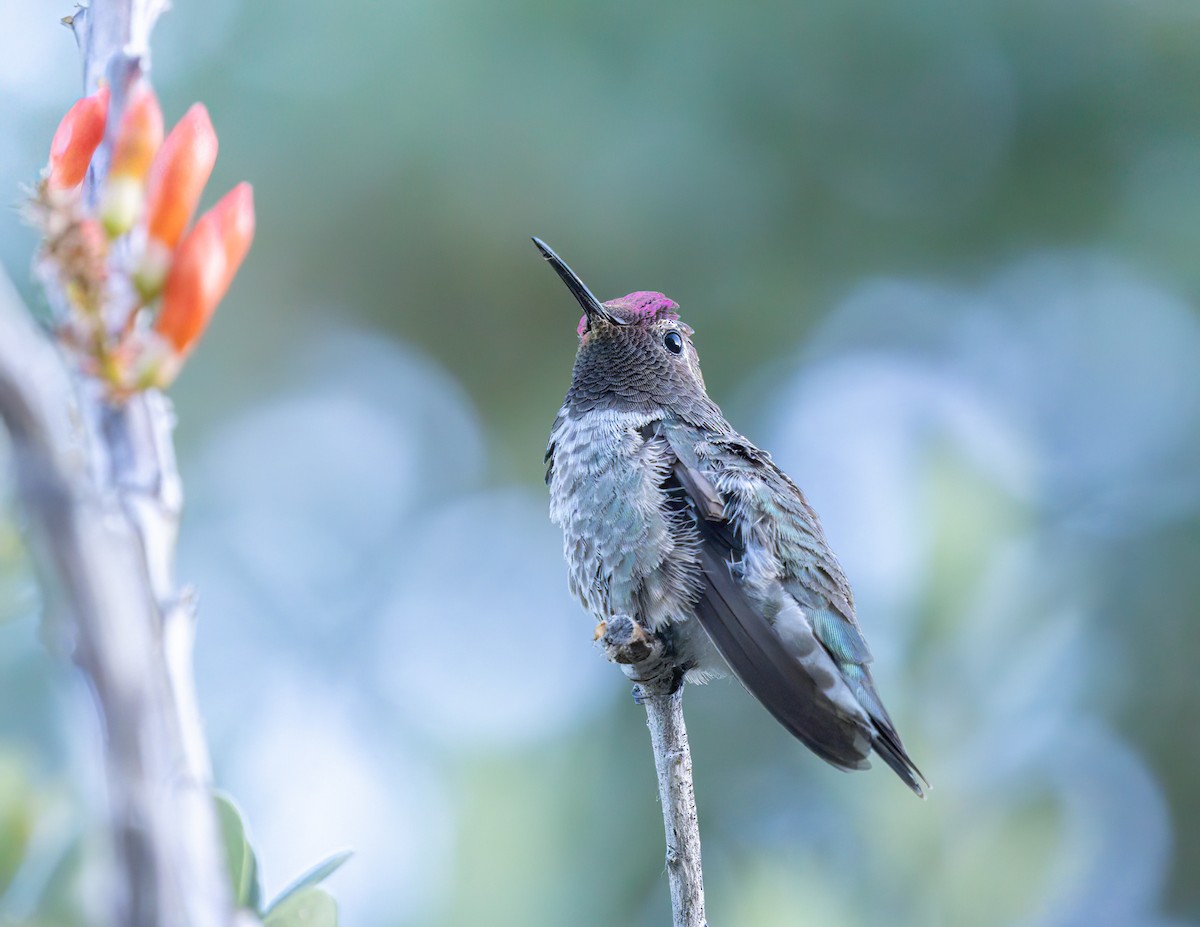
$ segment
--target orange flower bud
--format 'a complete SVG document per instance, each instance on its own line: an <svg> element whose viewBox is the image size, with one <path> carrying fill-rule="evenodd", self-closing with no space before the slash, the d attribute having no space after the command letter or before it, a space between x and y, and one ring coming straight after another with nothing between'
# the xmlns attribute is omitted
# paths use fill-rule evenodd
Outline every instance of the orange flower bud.
<svg viewBox="0 0 1200 927"><path fill-rule="evenodd" d="M160 291L169 268L172 253L193 213L214 165L219 144L204 104L193 105L168 135L153 161L147 184L146 202L147 220L147 244L134 275L135 284L144 299L150 300Z"/></svg>
<svg viewBox="0 0 1200 927"><path fill-rule="evenodd" d="M146 177L153 159L163 141L163 121L160 107L153 89L147 84L141 83L132 90L116 137L110 171L110 177L132 177L140 180Z"/></svg>
<svg viewBox="0 0 1200 927"><path fill-rule="evenodd" d="M227 277L225 284L226 290L249 250L255 233L256 224L252 185L243 181L229 191L211 210L219 223L227 260Z"/></svg>
<svg viewBox="0 0 1200 927"><path fill-rule="evenodd" d="M179 245L166 278L161 309L154 325L155 331L167 340L180 355L189 351L203 332L217 305L226 292L252 241L255 225L252 189L248 183L242 183L229 192L211 209L201 217Z"/></svg>
<svg viewBox="0 0 1200 927"><path fill-rule="evenodd" d="M110 94L108 87L103 87L96 93L78 100L68 111L60 123L52 140L49 163L48 182L51 187L59 189L73 188L82 182L93 155L103 137L108 110Z"/></svg>
<svg viewBox="0 0 1200 927"><path fill-rule="evenodd" d="M183 354L191 348L203 332L225 289L227 261L224 244L221 239L219 226L211 211L201 218L180 244L166 278L161 309L153 328L170 343L176 352Z"/></svg>
<svg viewBox="0 0 1200 927"><path fill-rule="evenodd" d="M110 237L115 237L129 231L140 216L143 207L145 179L154 156L162 143L163 129L161 110L153 90L146 84L140 84L132 90L117 134L106 188L100 210L101 219Z"/></svg>
<svg viewBox="0 0 1200 927"><path fill-rule="evenodd" d="M204 104L195 103L167 136L152 164L147 185L147 235L172 249L177 244L193 213L213 168L217 156L218 140Z"/></svg>

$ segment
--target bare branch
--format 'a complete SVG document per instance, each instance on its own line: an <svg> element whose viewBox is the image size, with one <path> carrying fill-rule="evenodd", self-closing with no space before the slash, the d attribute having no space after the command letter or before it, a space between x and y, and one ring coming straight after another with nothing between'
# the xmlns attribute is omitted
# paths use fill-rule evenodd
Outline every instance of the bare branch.
<svg viewBox="0 0 1200 927"><path fill-rule="evenodd" d="M674 927L706 927L700 837L693 783L691 754L682 707L683 683L661 639L627 617L618 616L605 623L600 640L608 659L621 665L627 675L636 685L635 696L646 708L663 814L667 849L666 859L671 895Z"/></svg>

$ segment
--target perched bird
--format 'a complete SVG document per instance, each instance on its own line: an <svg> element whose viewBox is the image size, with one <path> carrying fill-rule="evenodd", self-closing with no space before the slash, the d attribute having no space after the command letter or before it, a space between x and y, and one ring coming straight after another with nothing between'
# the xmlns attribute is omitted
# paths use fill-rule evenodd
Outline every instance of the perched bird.
<svg viewBox="0 0 1200 927"><path fill-rule="evenodd" d="M856 620L851 589L803 493L769 456L732 428L706 391L690 328L680 320L677 304L659 292L637 292L602 304L547 244L532 240L583 308L571 385L551 431L546 457L551 519L562 528L571 590L600 622L621 614L632 618L666 640L678 680L702 681L730 670L782 725L821 758L842 769L865 769L873 749L918 796L927 782L908 755L876 691L869 668L872 657Z"/></svg>

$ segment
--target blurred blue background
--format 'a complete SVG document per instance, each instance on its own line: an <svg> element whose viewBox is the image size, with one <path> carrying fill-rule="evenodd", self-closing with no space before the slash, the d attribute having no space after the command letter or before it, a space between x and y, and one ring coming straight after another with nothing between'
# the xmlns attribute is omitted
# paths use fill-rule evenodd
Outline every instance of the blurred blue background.
<svg viewBox="0 0 1200 927"><path fill-rule="evenodd" d="M670 916L649 741L625 680L591 648L592 623L571 600L541 481L545 436L569 379L578 310L527 240L544 236L603 298L659 288L683 304L713 393L736 426L771 451L809 494L856 590L882 693L934 792L922 804L884 769L846 777L813 758L728 679L687 692L713 925L1178 925L1200 921L1200 315L1200 7L1190 0L953 3L949 0L663 4L179 1L156 30L155 80L169 121L204 99L222 140L208 202L242 178L255 184L259 238L204 344L173 391L188 506L180 550L181 577L199 588L198 680L219 780L244 806L271 895L309 864L345 845L358 854L332 881L347 925L664 925ZM3 922L74 925L93 898L102 790L95 722L80 680L41 640L39 599L0 457L0 885ZM4 0L0 15L0 186L12 204L43 163L56 121L78 93L79 59L54 3ZM26 293L33 237L11 209L0 216L0 261Z"/></svg>

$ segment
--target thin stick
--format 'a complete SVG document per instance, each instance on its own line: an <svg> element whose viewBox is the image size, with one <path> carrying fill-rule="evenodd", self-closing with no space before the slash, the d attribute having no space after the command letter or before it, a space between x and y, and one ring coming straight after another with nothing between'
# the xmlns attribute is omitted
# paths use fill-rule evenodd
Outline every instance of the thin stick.
<svg viewBox="0 0 1200 927"><path fill-rule="evenodd" d="M606 622L600 641L609 659L622 665L628 677L636 683L635 698L645 706L655 763L666 838L666 863L670 887L674 927L706 927L700 836L694 790L690 749L682 705L683 685L661 639L626 617L618 616Z"/></svg>

